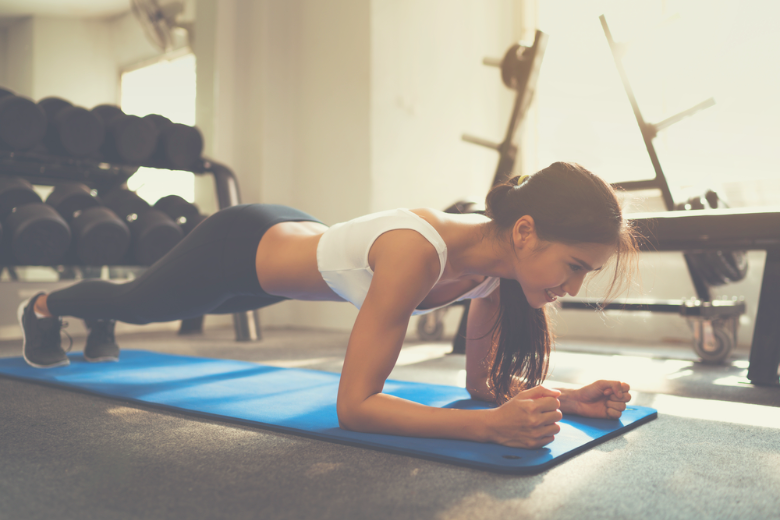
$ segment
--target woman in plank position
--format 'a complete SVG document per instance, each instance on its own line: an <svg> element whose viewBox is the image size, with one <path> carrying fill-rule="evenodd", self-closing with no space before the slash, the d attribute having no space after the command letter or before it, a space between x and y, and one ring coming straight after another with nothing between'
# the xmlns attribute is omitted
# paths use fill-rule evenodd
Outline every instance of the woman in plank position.
<svg viewBox="0 0 780 520"><path fill-rule="evenodd" d="M113 339L113 320L139 324L178 320L210 313L232 313L255 309L287 299L349 301L360 309L348 344L339 387L337 408L340 426L350 430L412 436L466 439L534 449L552 442L563 413L616 419L630 401L629 385L618 381L599 381L576 390L539 387L546 376L552 340L545 307L560 296L577 294L587 273L600 270L614 256L612 287L623 278L627 261L636 254L635 240L611 186L579 165L558 162L533 175L513 178L489 191L486 214L453 215L429 209L383 211L329 227L305 213L285 206L250 204L223 209L204 221L171 251L132 282L84 281L49 294L38 294L20 306L19 317L24 333L23 355L29 364L41 368L69 364L60 342L61 316L86 319L90 331L84 356L93 361L118 360L119 350ZM400 352L410 316L431 311L461 299L471 299L466 346L467 389L474 398L497 403L498 407L486 410L437 409L381 393Z"/></svg>

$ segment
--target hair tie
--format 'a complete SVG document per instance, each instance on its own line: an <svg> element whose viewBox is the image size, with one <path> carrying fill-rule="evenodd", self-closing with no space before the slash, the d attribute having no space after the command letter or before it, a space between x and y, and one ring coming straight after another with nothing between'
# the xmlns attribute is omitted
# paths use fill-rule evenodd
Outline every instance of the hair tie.
<svg viewBox="0 0 780 520"><path fill-rule="evenodd" d="M531 175L521 175L517 180L516 186L519 186L523 184L530 176Z"/></svg>

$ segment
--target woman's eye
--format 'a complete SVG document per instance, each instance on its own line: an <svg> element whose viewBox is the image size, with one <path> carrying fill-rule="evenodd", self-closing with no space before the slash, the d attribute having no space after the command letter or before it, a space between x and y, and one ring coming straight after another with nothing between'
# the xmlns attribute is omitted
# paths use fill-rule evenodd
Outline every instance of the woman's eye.
<svg viewBox="0 0 780 520"><path fill-rule="evenodd" d="M582 266L581 266L577 264L569 264L572 271L576 272L582 269Z"/></svg>

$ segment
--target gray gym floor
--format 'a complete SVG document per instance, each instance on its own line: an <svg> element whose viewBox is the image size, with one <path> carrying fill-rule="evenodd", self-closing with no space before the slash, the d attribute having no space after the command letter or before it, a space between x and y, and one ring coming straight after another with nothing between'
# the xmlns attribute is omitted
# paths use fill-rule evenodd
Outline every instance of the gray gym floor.
<svg viewBox="0 0 780 520"><path fill-rule="evenodd" d="M729 366L713 367L696 363L689 347L645 346L561 341L554 355L550 386L581 385L602 378L619 378L632 384L633 403L658 408L659 418L535 476L507 476L193 417L0 377L0 519L199 519L203 518L328 519L662 518L667 519L714 518L766 519L780 517L780 388L755 388L746 383L747 352L737 352ZM204 336L179 337L169 332L127 334L119 339L122 347L338 371L349 334L319 331L267 330L261 343L235 343L229 329L208 330ZM407 342L392 378L446 384L463 384L463 356L446 355L449 345ZM0 356L19 356L20 341L0 343ZM74 350L84 344L77 337Z"/></svg>

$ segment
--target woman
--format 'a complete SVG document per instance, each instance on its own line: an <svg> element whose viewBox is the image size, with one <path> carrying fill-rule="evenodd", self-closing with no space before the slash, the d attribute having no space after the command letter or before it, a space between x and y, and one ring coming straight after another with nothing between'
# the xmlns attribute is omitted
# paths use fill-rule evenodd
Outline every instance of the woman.
<svg viewBox="0 0 780 520"><path fill-rule="evenodd" d="M486 215L452 215L429 209L385 211L329 227L303 212L282 206L251 204L224 209L203 222L169 253L135 280L124 284L88 280L47 295L41 293L21 305L19 315L24 333L24 357L33 367L57 366L68 362L59 340L60 317L69 316L86 319L91 329L86 353L91 360L116 359L119 351L113 342L113 319L137 324L182 319L208 313L230 313L262 307L286 299L349 301L360 309L348 345L339 386L337 407L340 426L350 430L414 436L466 439L534 449L553 441L563 413L618 419L630 398L629 384L602 380L577 390L553 390L539 386L546 376L551 340L544 306L567 294L576 296L588 272L601 270L610 258L617 257L612 287L625 270L625 256L636 254L635 241L612 187L579 165L556 163L531 176L517 177L489 191ZM466 347L467 388L472 397L500 404L489 410L437 409L383 394L383 386L397 359L411 315L425 313L463 298L471 298Z"/></svg>

